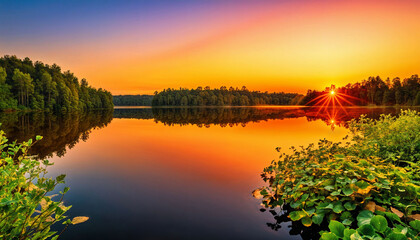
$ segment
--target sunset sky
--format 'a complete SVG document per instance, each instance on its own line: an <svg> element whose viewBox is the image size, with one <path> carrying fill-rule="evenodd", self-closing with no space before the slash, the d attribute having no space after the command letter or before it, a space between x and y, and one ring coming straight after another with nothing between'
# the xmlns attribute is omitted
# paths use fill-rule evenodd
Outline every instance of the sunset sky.
<svg viewBox="0 0 420 240"><path fill-rule="evenodd" d="M244 85L252 90L297 92L305 93L307 89L321 89L331 84L339 85L362 80L372 75L384 77L406 77L420 73L420 1L397 0L393 1L298 1L204 0L106 1L102 0L88 1L24 1L0 0L0 55L16 55L21 58L27 57L50 64L56 63L66 70L72 71L80 78L86 78L92 86L105 88L115 94L147 94L166 88L208 86L212 87L229 86L240 87Z"/></svg>

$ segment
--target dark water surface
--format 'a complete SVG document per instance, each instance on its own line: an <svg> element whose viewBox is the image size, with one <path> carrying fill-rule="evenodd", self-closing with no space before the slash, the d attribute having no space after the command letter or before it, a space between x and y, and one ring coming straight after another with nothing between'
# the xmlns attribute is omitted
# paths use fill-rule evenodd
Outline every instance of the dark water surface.
<svg viewBox="0 0 420 240"><path fill-rule="evenodd" d="M106 112L99 111L86 114L70 114L59 116L43 113L0 113L1 127L10 139L25 140L38 134L45 137L31 151L41 157L50 157L56 164L49 169L51 176L67 174L66 183L71 189L65 198L65 204L73 206L68 215L73 216L90 216L89 222L69 228L62 239L294 239L302 239L300 226L291 226L290 222L282 223L278 215L275 219L271 212L260 212L259 200L254 199L251 194L253 190L264 185L260 177L261 170L277 157L276 146L285 149L291 146L306 145L321 138L339 140L346 135L346 121L364 114L376 119L381 113L397 114L400 110L395 108L355 108L319 110L315 108L289 107L249 107L223 108L121 108Z"/></svg>

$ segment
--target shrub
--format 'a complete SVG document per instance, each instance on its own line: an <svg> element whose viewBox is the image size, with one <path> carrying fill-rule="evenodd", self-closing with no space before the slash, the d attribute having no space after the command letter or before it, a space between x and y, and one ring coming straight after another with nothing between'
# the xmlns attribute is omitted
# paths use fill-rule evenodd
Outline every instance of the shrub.
<svg viewBox="0 0 420 240"><path fill-rule="evenodd" d="M390 115L381 115L379 119L377 120L370 119L363 116L358 120L353 119L349 124L349 129L353 136L353 140L355 144L354 150L356 150L360 156L370 156L374 155L398 165L402 163L407 164L417 163L420 159L420 113L413 110L405 110L407 111L402 111L398 117L394 117Z"/></svg>
<svg viewBox="0 0 420 240"><path fill-rule="evenodd" d="M64 194L70 189L67 187L57 195L49 195L55 188L59 184L64 183L65 175L60 175L54 179L45 177L47 173L47 166L53 165L47 160L39 161L27 155L28 149L36 142L43 138L37 135L35 142L29 141L18 144L15 142L9 144L4 132L0 130L0 239L57 239L60 235L69 225L83 222L87 220L87 217L77 217L72 220L68 219L64 214L69 210L71 206L64 206L63 201ZM51 230L51 226L59 221L65 224L60 234Z"/></svg>

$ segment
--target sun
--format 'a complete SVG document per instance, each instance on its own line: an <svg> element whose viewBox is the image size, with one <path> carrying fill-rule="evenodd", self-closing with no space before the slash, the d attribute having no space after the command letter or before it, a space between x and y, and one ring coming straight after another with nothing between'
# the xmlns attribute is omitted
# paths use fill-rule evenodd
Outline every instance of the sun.
<svg viewBox="0 0 420 240"><path fill-rule="evenodd" d="M306 105L313 103L312 106L316 107L320 107L317 113L317 115L321 112L326 110L326 109L330 107L334 108L338 107L344 111L347 115L347 112L343 104L354 105L351 101L351 99L359 100L359 99L346 94L341 91L336 89L334 85L331 85L331 88L326 88L325 92L320 92L318 96L306 103ZM332 124L334 124L335 120L334 116L331 116L333 117L329 118Z"/></svg>

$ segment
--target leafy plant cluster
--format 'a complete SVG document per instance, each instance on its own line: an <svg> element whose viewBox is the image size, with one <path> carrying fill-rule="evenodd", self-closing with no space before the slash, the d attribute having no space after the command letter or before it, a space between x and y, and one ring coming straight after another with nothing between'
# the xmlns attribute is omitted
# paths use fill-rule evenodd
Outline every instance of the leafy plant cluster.
<svg viewBox="0 0 420 240"><path fill-rule="evenodd" d="M329 228L330 232L325 231L321 233L321 240L340 240L338 239L349 240L378 239L401 240L410 238L413 239L418 239L418 234L420 230L420 220L412 220L408 225L399 218L397 214L389 212L376 211L375 214L368 210L362 210L357 217L357 229L351 229L340 222L335 220L330 221L328 228Z"/></svg>
<svg viewBox="0 0 420 240"><path fill-rule="evenodd" d="M316 147L314 143L305 148L292 148L292 154L281 153L279 160L273 161L269 167L265 168L262 177L267 182L268 186L255 190L253 195L261 199L265 207L270 208L287 205L293 209L289 214L289 218L293 221L300 221L302 225L308 227L312 225L329 226L330 232L321 232L322 239L419 239L420 187L416 162L406 160L403 166L396 164L395 158L400 159L413 159L407 155L413 148L393 148L387 139L393 139L394 145L414 144L420 131L416 128L418 113L411 111L404 111L398 119L383 115L379 120L374 121L363 118L359 121L350 122L350 128L353 135L352 141L344 143L336 143L326 140L320 140ZM396 127L390 129L398 132L387 132L382 129L386 126L398 125L405 123L405 128L399 132ZM408 138L403 137L405 131L418 131ZM399 149L398 153L394 149Z"/></svg>
<svg viewBox="0 0 420 240"><path fill-rule="evenodd" d="M418 112L410 110L400 112L402 113L397 117L389 115L383 115L377 120L370 119L363 116L358 120L352 120L349 125L349 129L353 136L353 140L356 144L353 149L357 150L361 156L375 155L396 165L401 165L411 167L417 167L417 163L420 159L420 115Z"/></svg>
<svg viewBox="0 0 420 240"><path fill-rule="evenodd" d="M54 179L46 176L48 166L53 165L47 160L39 161L32 158L27 155L29 148L42 138L37 135L35 143L31 140L18 144L15 142L9 143L2 130L0 132L0 239L33 239L57 239L65 230L69 225L76 224L86 221L89 217L76 217L71 220L66 217L65 213L72 207L63 205L63 197L70 188L66 187L57 195L51 195L51 192L55 189L58 184L63 184L65 175L60 175ZM51 225L61 222L65 225L60 233L51 230Z"/></svg>
<svg viewBox="0 0 420 240"><path fill-rule="evenodd" d="M55 64L51 66L38 61L34 63L28 58L20 59L15 56L6 56L0 58L0 111L15 109L26 109L39 110L43 109L64 112L79 110L85 110L101 108L112 108L113 106L111 93L100 88L99 89L91 88L85 78L80 81L69 71L62 72L61 68Z"/></svg>

